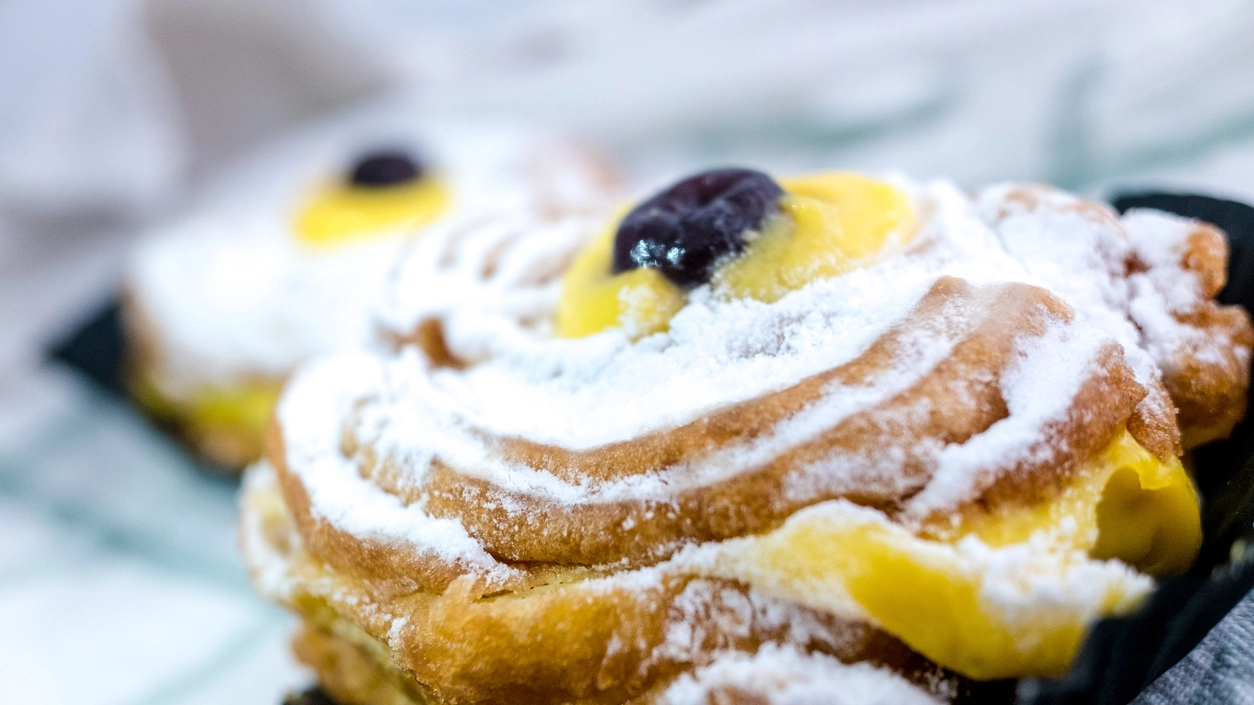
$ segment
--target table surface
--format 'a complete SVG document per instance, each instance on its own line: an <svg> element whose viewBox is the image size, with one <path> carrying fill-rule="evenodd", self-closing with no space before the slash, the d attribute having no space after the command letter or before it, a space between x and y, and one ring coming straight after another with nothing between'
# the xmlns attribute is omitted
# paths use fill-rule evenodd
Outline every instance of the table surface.
<svg viewBox="0 0 1254 705"><path fill-rule="evenodd" d="M0 381L0 645L0 702L30 705L85 705L202 704L276 705L285 691L308 684L312 678L292 660L287 647L293 619L254 595L235 547L236 484L199 470L175 444L148 425L133 409L80 380L73 372L42 362L42 345L111 293L129 237L125 232L95 230L66 253L24 248L18 257L0 258Z"/></svg>

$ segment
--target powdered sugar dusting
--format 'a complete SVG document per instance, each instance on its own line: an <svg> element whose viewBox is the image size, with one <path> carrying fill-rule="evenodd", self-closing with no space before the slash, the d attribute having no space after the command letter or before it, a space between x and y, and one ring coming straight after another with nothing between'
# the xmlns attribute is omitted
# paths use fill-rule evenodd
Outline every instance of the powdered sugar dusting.
<svg viewBox="0 0 1254 705"><path fill-rule="evenodd" d="M413 243L394 270L392 282L379 310L380 321L397 336L406 336L425 320L438 319L443 323L445 335L458 342L454 352L463 360L474 363L504 354L529 337L551 333L550 319L560 293L560 275L603 214L591 218L575 213L557 220L545 219L539 211L515 209L451 218L435 226Z"/></svg>
<svg viewBox="0 0 1254 705"><path fill-rule="evenodd" d="M1067 325L1057 320L1044 336L1020 341L1018 361L1002 376L1002 396L1010 413L964 443L946 446L937 452L937 465L929 485L908 502L906 516L920 517L973 498L997 479L997 473L1011 460L1032 460L1032 454L1051 452L1045 444L1063 442L1045 437L1045 429L1050 421L1062 418L1090 369L1101 346L1109 340L1098 329Z"/></svg>
<svg viewBox="0 0 1254 705"><path fill-rule="evenodd" d="M288 470L298 474L308 491L312 516L362 538L402 544L401 548L459 565L467 571L494 578L507 578L513 571L491 557L456 520L431 518L417 505L403 505L399 499L362 480L353 464L340 451L341 423L360 399L381 386L383 371L377 357L361 352L344 352L315 362L298 372L276 411L284 427ZM340 382L334 386L303 384L303 380L329 377Z"/></svg>
<svg viewBox="0 0 1254 705"><path fill-rule="evenodd" d="M954 273L976 283L1028 275L998 247L992 233L974 215L963 196L945 184L918 191L937 216L926 223L915 244L923 254L894 257L844 276L815 283L772 304L749 300L724 300L702 287L692 293L690 303L672 319L669 331L633 343L619 329L578 340L559 339L524 326L503 304L510 298L491 280L476 294L466 278L454 289L460 301L456 308L430 304L422 310L441 312L447 346L457 356L481 362L466 370L436 370L421 382L422 399L405 398L390 402L386 414L393 419L420 412L443 419L442 427L464 424L499 436L517 436L571 448L590 448L680 424L729 404L789 387L805 377L852 359L904 316L938 277ZM590 230L578 241L551 228L536 235L540 241L562 241L575 248L596 231ZM435 254L436 242L418 245L412 258L428 264ZM454 283L459 278L451 271L437 284ZM444 301L434 286L427 300ZM404 321L406 316L393 310L389 320ZM419 276L401 278L417 288ZM396 299L413 300L421 297L408 293ZM411 323L425 314L410 314Z"/></svg>
<svg viewBox="0 0 1254 705"><path fill-rule="evenodd" d="M1146 383L1159 377L1153 361L1141 346L1141 335L1129 317L1130 296L1126 267L1134 248L1113 212L1099 210L1100 206L1083 202L1069 194L1050 190L1034 191L1032 196L1044 202L1046 208L1032 208L1014 199L1016 186L1006 185L986 189L977 197L981 213L995 230L1006 251L1016 258L1040 285L1068 303L1082 323L1093 327L1120 344L1139 381Z"/></svg>
<svg viewBox="0 0 1254 705"><path fill-rule="evenodd" d="M794 647L767 644L755 654L730 652L719 655L710 665L682 676L663 693L659 700L666 705L705 705L720 701L718 694L742 693L748 701L773 705L937 705L940 700L890 671L863 663L847 665L830 656L804 652Z"/></svg>
<svg viewBox="0 0 1254 705"><path fill-rule="evenodd" d="M1134 209L1126 213L1122 221L1136 244L1137 255L1147 266L1145 271L1136 273L1129 277L1130 293L1129 311L1131 317L1142 330L1145 348L1162 369L1172 369L1177 363L1175 358L1181 350L1188 350L1190 356L1208 364L1223 364L1226 359L1223 350L1232 348L1233 341L1206 333L1177 319L1174 314L1186 314L1195 306L1202 288L1197 276L1183 267L1188 238L1197 227L1193 221L1160 211Z"/></svg>

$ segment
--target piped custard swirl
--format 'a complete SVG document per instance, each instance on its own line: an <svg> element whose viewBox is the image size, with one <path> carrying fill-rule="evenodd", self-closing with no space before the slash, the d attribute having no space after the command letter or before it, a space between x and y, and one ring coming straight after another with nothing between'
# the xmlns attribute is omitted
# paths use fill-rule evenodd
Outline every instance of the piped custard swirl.
<svg viewBox="0 0 1254 705"><path fill-rule="evenodd" d="M1179 459L1183 444L1226 434L1241 415L1253 334L1245 315L1212 302L1223 276L1222 235L1209 226L1149 211L1119 218L1102 206L1042 187L995 187L970 197L948 185L829 174L762 185L759 172L724 170L675 187L608 225L591 219L512 215L442 225L413 245L395 275L382 317L398 347L391 355L349 353L324 359L296 374L280 404L265 464L254 470L245 499L245 544L262 589L293 606L326 635L351 622L423 696L447 703L503 700L615 702L655 697L666 684L727 654L778 645L886 665L916 680L993 679L1062 672L1092 619L1131 608L1151 589L1148 574L1187 569L1200 542L1196 493Z"/></svg>

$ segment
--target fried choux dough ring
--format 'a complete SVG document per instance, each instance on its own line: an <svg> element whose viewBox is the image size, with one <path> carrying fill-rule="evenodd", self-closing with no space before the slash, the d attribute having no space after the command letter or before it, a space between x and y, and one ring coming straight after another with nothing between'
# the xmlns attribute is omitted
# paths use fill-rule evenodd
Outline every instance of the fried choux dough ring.
<svg viewBox="0 0 1254 705"><path fill-rule="evenodd" d="M1213 303L1225 256L1206 225L1146 211L1119 218L1102 206L1042 187L996 186L969 197L948 185L830 173L777 181L759 171L727 169L697 174L606 220L516 211L436 228L403 256L379 315L395 348L386 353L344 353L312 363L295 376L278 407L264 463L251 471L244 502L244 549L260 588L303 616L298 652L346 702L686 702L681 697L734 697L771 703L789 681L755 694L730 663L810 679L853 677L838 662L897 672L927 697L952 701L988 682L1064 672L1093 619L1130 610L1152 589L1151 575L1187 570L1201 543L1198 498L1180 457L1185 446L1228 432L1238 416L1225 405L1244 396L1252 334L1245 314Z"/></svg>

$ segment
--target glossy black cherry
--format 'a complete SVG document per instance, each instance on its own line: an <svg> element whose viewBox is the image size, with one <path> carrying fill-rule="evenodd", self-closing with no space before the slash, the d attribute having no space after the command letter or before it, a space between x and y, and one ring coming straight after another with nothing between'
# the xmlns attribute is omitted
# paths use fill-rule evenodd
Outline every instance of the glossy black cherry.
<svg viewBox="0 0 1254 705"><path fill-rule="evenodd" d="M700 173L677 183L640 204L624 218L616 234L613 257L613 273L619 273L639 267L654 267L675 284L686 287L692 287L709 281L719 260L742 252L746 246L745 233L759 229L767 216L776 211L784 190L765 173L749 169L725 168Z"/></svg>
<svg viewBox="0 0 1254 705"><path fill-rule="evenodd" d="M352 185L369 188L384 187L402 184L419 179L423 173L422 166L408 154L399 150L382 150L367 154L356 163L351 172L349 180Z"/></svg>

